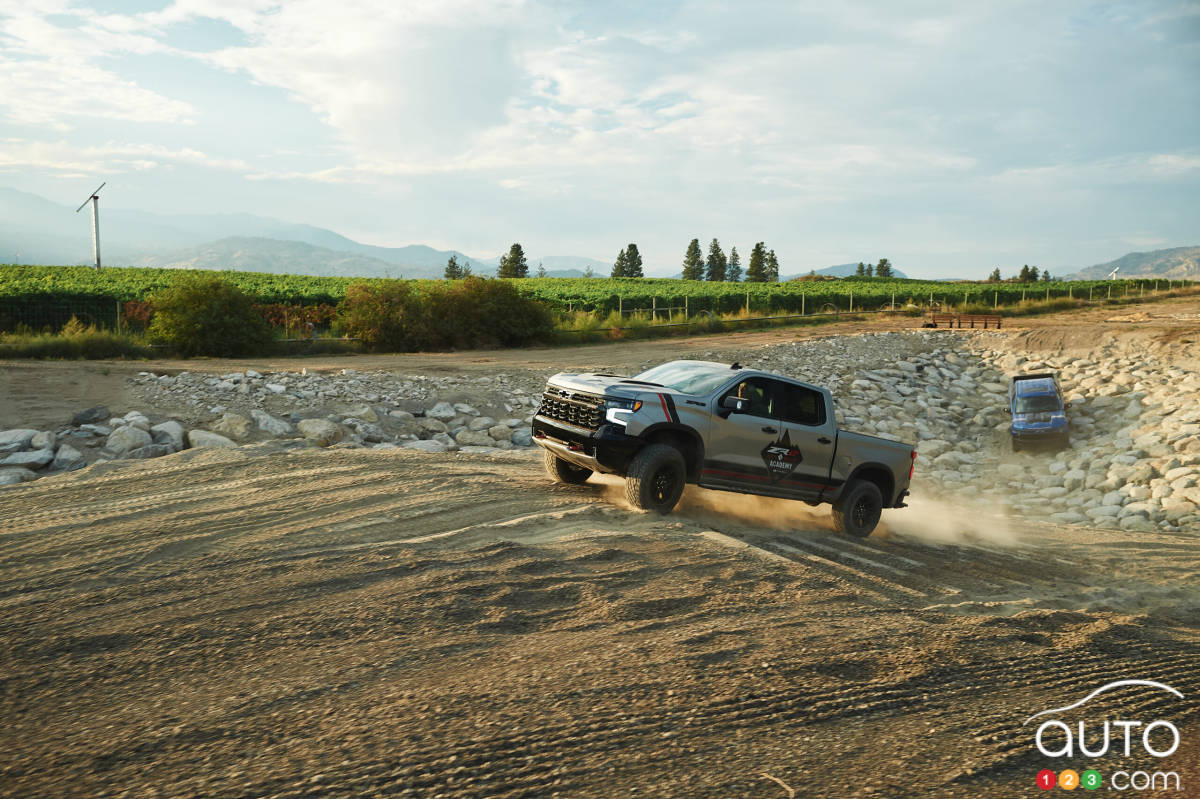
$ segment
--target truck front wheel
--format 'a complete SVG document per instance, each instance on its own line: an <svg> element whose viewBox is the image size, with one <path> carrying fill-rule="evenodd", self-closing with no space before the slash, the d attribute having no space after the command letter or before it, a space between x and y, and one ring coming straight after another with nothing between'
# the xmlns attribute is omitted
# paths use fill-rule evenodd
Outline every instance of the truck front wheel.
<svg viewBox="0 0 1200 799"><path fill-rule="evenodd" d="M673 447L663 444L650 444L638 452L629 465L626 475L626 498L636 508L668 514L680 499L686 483L686 463L681 453Z"/></svg>
<svg viewBox="0 0 1200 799"><path fill-rule="evenodd" d="M546 472L554 481L569 484L582 484L593 474L592 470L575 465L557 457L551 452L543 449L543 460Z"/></svg>
<svg viewBox="0 0 1200 799"><path fill-rule="evenodd" d="M876 527L880 519L882 508L882 496L878 486L869 481L857 479L850 481L838 502L834 503L832 513L835 526L840 532L855 537L867 537Z"/></svg>

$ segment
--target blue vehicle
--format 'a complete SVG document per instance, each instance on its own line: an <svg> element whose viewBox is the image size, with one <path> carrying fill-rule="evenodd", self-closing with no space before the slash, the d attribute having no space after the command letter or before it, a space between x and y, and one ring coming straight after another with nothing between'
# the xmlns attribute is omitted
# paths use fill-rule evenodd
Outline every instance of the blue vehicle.
<svg viewBox="0 0 1200 799"><path fill-rule="evenodd" d="M1008 412L1013 416L1010 426L1011 444L1014 452L1031 443L1046 443L1064 447L1069 443L1069 424L1066 413L1069 403L1064 402L1062 390L1055 373L1042 373L1014 376L1010 387Z"/></svg>

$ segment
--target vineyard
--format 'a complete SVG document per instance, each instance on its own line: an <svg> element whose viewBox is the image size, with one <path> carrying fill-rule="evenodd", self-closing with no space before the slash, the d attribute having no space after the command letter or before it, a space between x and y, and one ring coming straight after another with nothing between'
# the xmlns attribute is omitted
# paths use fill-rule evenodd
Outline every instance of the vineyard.
<svg viewBox="0 0 1200 799"><path fill-rule="evenodd" d="M668 279L529 278L514 280L521 292L562 312L585 311L601 314L645 312L652 315L711 313L798 314L877 310L894 306L941 307L1001 307L1022 301L1065 298L1098 300L1140 296L1178 288L1182 282L1150 279L1105 281L962 283L903 279L854 277L837 280L793 281L782 283L722 283ZM155 292L169 286L180 274L179 270L142 268L107 268L99 272L89 267L0 266L0 330L11 330L16 325L57 329L73 315L98 326L111 327L127 324L139 328L150 311L144 301ZM296 320L327 322L351 283L385 281L344 278L223 271L190 273L220 277L254 297L274 323L289 326ZM431 281L410 281L418 293Z"/></svg>

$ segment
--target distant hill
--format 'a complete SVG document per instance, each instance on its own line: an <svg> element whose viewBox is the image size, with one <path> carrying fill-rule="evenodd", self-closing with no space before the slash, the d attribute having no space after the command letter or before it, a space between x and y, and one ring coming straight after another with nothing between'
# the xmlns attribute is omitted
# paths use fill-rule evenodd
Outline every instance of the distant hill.
<svg viewBox="0 0 1200 799"><path fill-rule="evenodd" d="M836 277L846 277L854 275L858 266L858 262L853 263L837 265L815 270L817 275L828 275ZM808 275L808 271L798 273L785 276L781 276L780 280L785 281ZM906 274L897 269L893 265L892 270L893 276L897 278L907 278Z"/></svg>
<svg viewBox="0 0 1200 799"><path fill-rule="evenodd" d="M403 266L378 258L333 250L297 241L283 241L258 237L231 237L140 259L135 266L180 269L236 270L272 273L350 277L440 277L445 263L436 268Z"/></svg>
<svg viewBox="0 0 1200 799"><path fill-rule="evenodd" d="M1113 261L1089 267L1069 275L1066 279L1080 279L1093 280L1105 278L1114 268L1119 267L1117 278L1136 277L1152 277L1174 279L1200 279L1200 245L1159 250L1148 252L1132 252Z"/></svg>

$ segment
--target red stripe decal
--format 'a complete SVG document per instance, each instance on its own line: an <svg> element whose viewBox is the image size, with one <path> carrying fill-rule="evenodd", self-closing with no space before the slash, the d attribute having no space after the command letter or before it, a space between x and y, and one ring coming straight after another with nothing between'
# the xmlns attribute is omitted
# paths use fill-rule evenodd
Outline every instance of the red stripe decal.
<svg viewBox="0 0 1200 799"><path fill-rule="evenodd" d="M672 421L670 413L668 409L665 396L661 392L657 395L660 399L660 400L664 414L668 422Z"/></svg>

